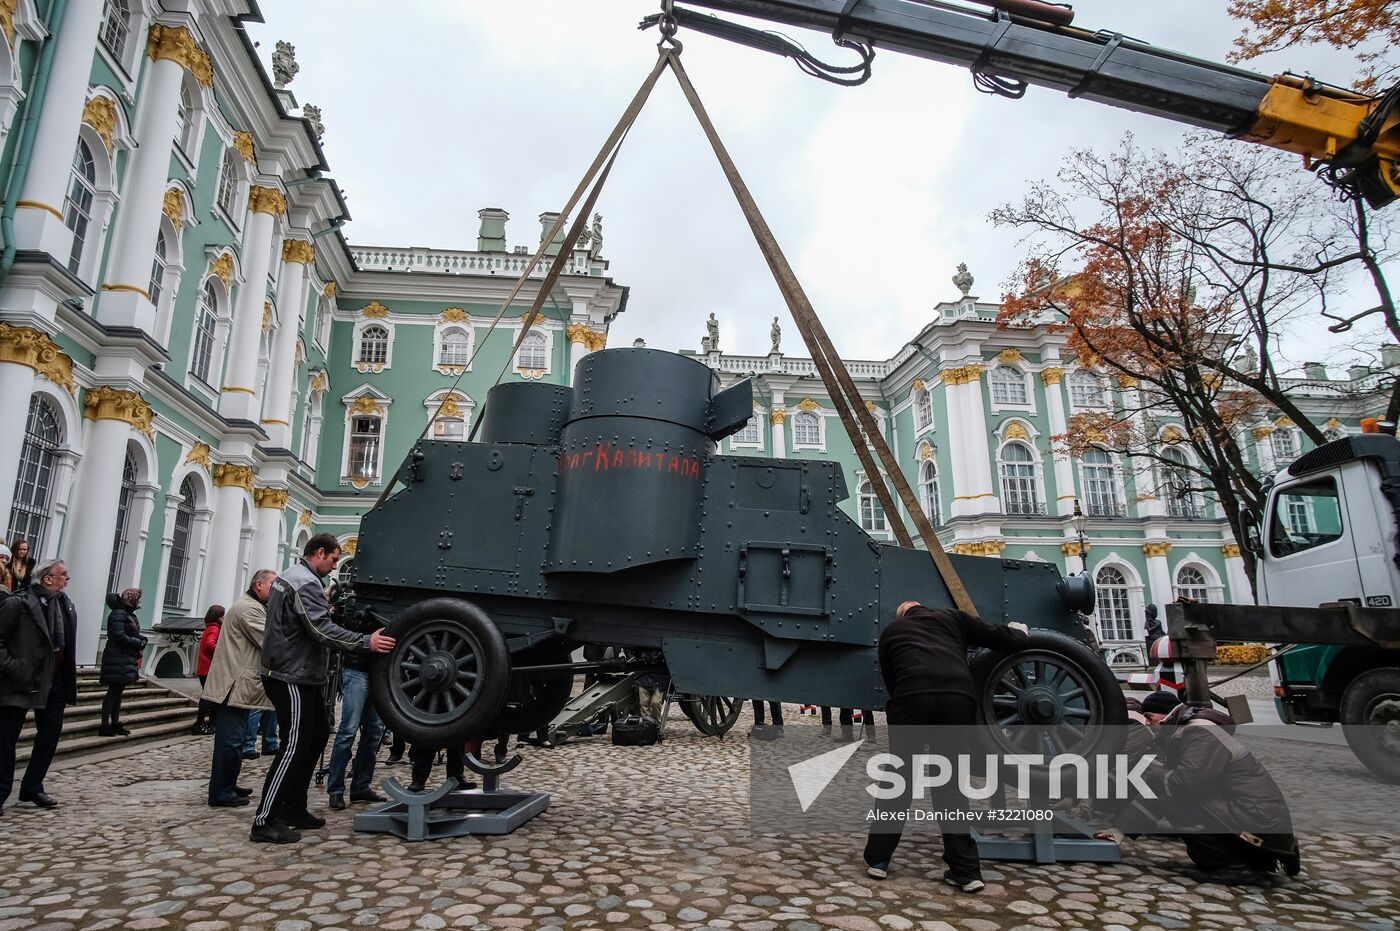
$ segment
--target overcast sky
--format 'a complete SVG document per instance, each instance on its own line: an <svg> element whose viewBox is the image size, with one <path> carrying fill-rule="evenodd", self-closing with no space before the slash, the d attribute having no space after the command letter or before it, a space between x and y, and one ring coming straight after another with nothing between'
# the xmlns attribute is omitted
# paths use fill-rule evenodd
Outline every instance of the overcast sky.
<svg viewBox="0 0 1400 931"><path fill-rule="evenodd" d="M1051 177L1076 145L1110 152L1128 130L1145 146L1171 148L1185 133L1179 125L1033 88L1018 102L975 93L967 70L888 53L877 54L873 79L857 89L840 88L803 75L785 59L683 31L685 64L721 135L844 358L889 358L930 319L932 306L959 294L949 279L962 261L977 279L972 293L995 301L1019 256L1017 233L988 224L988 211L1023 194L1029 181ZM656 32L637 33L636 24L658 4L628 0L400 0L389 6L368 0L263 0L266 24L249 26L266 64L278 38L294 43L301 71L289 88L301 102L322 107L330 169L349 196L348 240L355 244L474 249L481 206L505 208L510 246L537 244L540 212L559 209L655 59ZM724 180L675 82L666 76L627 141L599 205L612 275L631 289L629 308L615 323L610 345L627 345L640 336L655 348L698 348L708 313L717 313L725 352L766 354L771 319L780 316L786 351L799 355L802 345ZM1075 25L1111 31L1221 62L1239 29L1218 0L1079 0ZM1295 50L1255 62L1255 70L1310 72L1333 83L1348 84L1356 69L1349 56L1327 50ZM822 35L786 30L824 61L848 58ZM1293 354L1318 356L1314 330ZM1369 307L1373 296L1358 288L1355 301ZM1373 345L1378 335L1350 338Z"/></svg>

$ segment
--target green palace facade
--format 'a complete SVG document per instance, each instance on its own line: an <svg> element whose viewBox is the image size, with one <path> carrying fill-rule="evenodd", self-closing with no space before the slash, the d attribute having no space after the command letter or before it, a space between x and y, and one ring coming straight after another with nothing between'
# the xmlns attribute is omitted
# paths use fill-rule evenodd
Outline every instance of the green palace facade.
<svg viewBox="0 0 1400 931"><path fill-rule="evenodd" d="M135 585L146 592L140 620L155 631L144 668L169 677L191 673L190 631L209 604L232 602L255 569L288 565L312 533L330 530L354 553L358 520L419 433L464 441L489 386L503 378L567 383L580 357L606 346L611 322L627 308L627 290L612 279L599 220L571 255L534 331L512 352L533 282L488 336L489 323L555 215L543 214L511 243L506 210L480 209L474 250L352 246L343 235L349 212L323 153L321 112L294 96L295 50L279 42L269 75L242 25L262 15L251 0L66 0L40 12L33 0L0 1L0 181L5 191L0 312L0 498L7 540L27 539L39 557L66 559L80 616L79 660L92 662L101 646L105 593ZM959 552L1053 561L1069 571L1081 568L1068 517L1076 495L1092 513L1087 561L1101 591L1100 627L1105 646L1125 661L1140 638L1144 605L1183 593L1218 601L1248 597L1237 549L1210 501L1160 497L1155 481L1114 460L1072 461L1056 453L1049 439L1078 407L1106 403L1120 387L1064 361L1060 338L1041 331L1001 332L963 274L962 297L933 307L930 323L885 361L852 361L851 370L947 545ZM752 422L723 446L733 454L838 459L847 469L851 512L877 539L890 534L809 361L782 354L735 355L719 351L717 338L695 355L729 381L752 376L758 400ZM1303 403L1348 431L1369 408L1357 394L1381 374L1350 372L1343 392L1310 375ZM1287 423L1260 423L1247 439L1267 471L1301 450Z"/></svg>

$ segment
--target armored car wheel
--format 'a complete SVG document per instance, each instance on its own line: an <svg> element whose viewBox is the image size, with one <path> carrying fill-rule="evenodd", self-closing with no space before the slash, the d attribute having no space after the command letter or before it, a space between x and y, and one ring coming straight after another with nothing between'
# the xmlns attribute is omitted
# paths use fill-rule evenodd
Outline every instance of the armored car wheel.
<svg viewBox="0 0 1400 931"><path fill-rule="evenodd" d="M1340 708L1340 717L1346 739L1358 759L1379 778L1389 783L1400 784L1400 668L1381 668L1371 670L1355 678L1344 691Z"/></svg>
<svg viewBox="0 0 1400 931"><path fill-rule="evenodd" d="M570 700L575 676L567 671L537 673L512 672L504 705L490 727L494 733L517 734L532 733L549 725ZM567 645L558 643L546 643L520 651L512 656L512 667L569 663L571 651Z"/></svg>
<svg viewBox="0 0 1400 931"><path fill-rule="evenodd" d="M1101 657L1088 646L1070 636L1050 631L1032 630L1028 648L1011 654L984 651L973 658L972 669L979 696L979 720L986 725L992 747L998 752L1042 754L1048 758L1061 753L1081 754L1115 752L1124 737L1121 726L1127 723L1126 706L1119 683Z"/></svg>
<svg viewBox="0 0 1400 931"><path fill-rule="evenodd" d="M503 636L486 614L474 604L456 598L434 598L417 603L400 614L388 626L387 632L397 643L389 654L374 654L370 688L375 707L387 727L416 745L440 747L459 746L470 738L485 735L504 704L509 683L510 655Z"/></svg>
<svg viewBox="0 0 1400 931"><path fill-rule="evenodd" d="M743 704L741 699L717 696L688 696L681 701L681 707L686 716L701 732L711 736L722 736L732 729L741 714Z"/></svg>

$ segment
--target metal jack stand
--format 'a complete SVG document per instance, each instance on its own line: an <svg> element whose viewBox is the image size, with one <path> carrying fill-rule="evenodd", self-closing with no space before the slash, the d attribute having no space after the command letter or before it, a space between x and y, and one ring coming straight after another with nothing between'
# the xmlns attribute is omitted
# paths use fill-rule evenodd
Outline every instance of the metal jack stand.
<svg viewBox="0 0 1400 931"><path fill-rule="evenodd" d="M1000 861L1030 862L1038 864L1074 862L1116 863L1121 861L1121 846L1111 841L1094 838L1094 827L1065 812L1055 810L1053 820L1029 822L1029 833L1013 835L988 835L973 831L981 859ZM1052 807L1048 797L1028 798L1026 809L1047 809ZM1006 808L1004 792L994 804Z"/></svg>
<svg viewBox="0 0 1400 931"><path fill-rule="evenodd" d="M471 835L497 835L510 833L549 807L549 794L504 791L499 788L499 777L518 766L522 758L518 753L499 765L483 763L475 754L467 754L464 764L483 778L483 790L460 791L456 777L449 777L444 784L431 792L411 793L392 776L381 785L393 801L355 816L354 825L356 831L371 833L391 833L409 841L415 841Z"/></svg>

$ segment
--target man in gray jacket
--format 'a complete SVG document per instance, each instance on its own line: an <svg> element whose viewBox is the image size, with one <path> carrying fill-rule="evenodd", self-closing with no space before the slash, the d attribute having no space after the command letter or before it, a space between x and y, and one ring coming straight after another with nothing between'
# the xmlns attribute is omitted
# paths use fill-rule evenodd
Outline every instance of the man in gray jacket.
<svg viewBox="0 0 1400 931"><path fill-rule="evenodd" d="M299 828L318 829L326 822L307 811L307 798L317 759L329 738L330 724L321 695L328 676L329 651L388 653L395 642L381 630L368 635L349 631L333 622L321 580L336 568L342 552L334 535L324 533L312 537L304 548L303 559L278 576L270 591L262 653L262 680L267 695L275 709L284 738L269 770L250 835L253 842L290 843L300 840Z"/></svg>
<svg viewBox="0 0 1400 931"><path fill-rule="evenodd" d="M271 707L260 678L262 648L266 623L266 605L277 572L263 568L254 573L248 590L235 601L225 614L217 648L207 676L202 697L214 707L214 747L207 803L212 807L236 807L249 804L250 790L237 784L243 760L242 755L252 709L270 711Z"/></svg>

